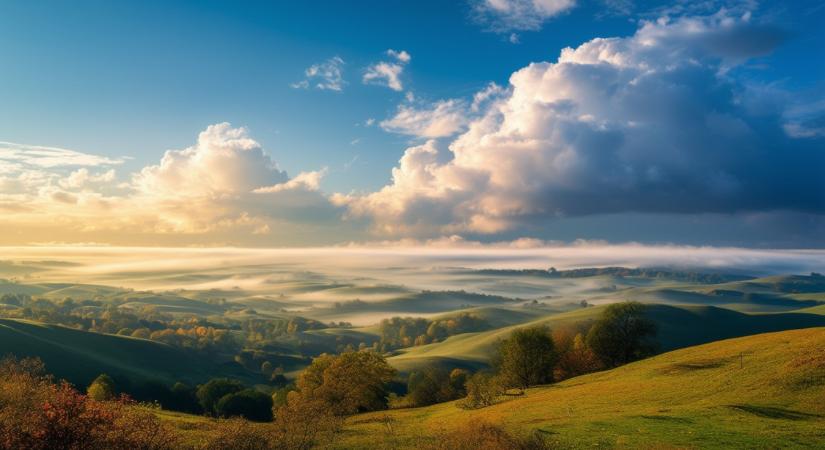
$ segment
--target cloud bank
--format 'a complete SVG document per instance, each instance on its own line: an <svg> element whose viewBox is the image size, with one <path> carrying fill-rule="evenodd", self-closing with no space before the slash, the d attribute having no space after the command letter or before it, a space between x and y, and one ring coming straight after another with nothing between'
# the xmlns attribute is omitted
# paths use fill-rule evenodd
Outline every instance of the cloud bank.
<svg viewBox="0 0 825 450"><path fill-rule="evenodd" d="M782 41L782 32L753 21L749 14L730 16L725 11L709 16L643 22L635 34L625 38L596 38L577 47L563 49L555 62L533 63L511 74L505 94L488 103L468 125L468 130L447 144L431 141L407 149L393 173L392 183L372 194L335 196L336 203L348 206L351 217L370 217L379 232L400 235L433 235L459 233L496 233L538 225L554 218L617 213L685 214L790 211L818 214L825 213L825 154L821 140L793 138L786 133L782 108L737 77L732 69L751 58L766 54ZM426 119L416 128L397 118L412 118L422 113L403 109L385 124L388 128L425 137L445 136L447 132L428 132Z"/></svg>

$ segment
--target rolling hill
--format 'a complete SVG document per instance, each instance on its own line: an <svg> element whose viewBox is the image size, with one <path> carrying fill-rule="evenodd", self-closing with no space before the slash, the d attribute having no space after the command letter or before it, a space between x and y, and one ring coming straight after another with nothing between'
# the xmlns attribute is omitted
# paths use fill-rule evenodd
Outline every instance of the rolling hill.
<svg viewBox="0 0 825 450"><path fill-rule="evenodd" d="M196 384L215 377L226 376L254 382L249 373L244 371L236 363L216 364L189 352L160 343L141 339L82 331L55 325L48 325L31 321L8 319L0 319L0 356L12 354L18 357L36 356L43 360L48 371L79 386L85 386L102 372L122 381L139 383L151 380L172 383L178 380Z"/></svg>
<svg viewBox="0 0 825 450"><path fill-rule="evenodd" d="M711 306L687 306L649 305L647 314L658 326L657 341L662 352L729 338L767 332L810 327L825 326L825 316L818 314L798 313L748 314ZM474 368L486 365L497 341L506 337L515 329L522 326L544 325L553 328L571 326L585 326L597 318L604 306L579 309L564 313L550 315L528 322L483 332L457 335L438 343L404 349L388 360L392 365L405 373L431 364Z"/></svg>
<svg viewBox="0 0 825 450"><path fill-rule="evenodd" d="M485 421L501 425L515 433L527 433L535 430L574 448L815 448L825 440L825 327L757 335L715 342L674 351L608 371L578 377L553 385L531 389L523 396L511 397L493 406L477 410L463 410L454 402L420 408L371 413L351 417L335 448L413 448L442 431L470 422Z"/></svg>

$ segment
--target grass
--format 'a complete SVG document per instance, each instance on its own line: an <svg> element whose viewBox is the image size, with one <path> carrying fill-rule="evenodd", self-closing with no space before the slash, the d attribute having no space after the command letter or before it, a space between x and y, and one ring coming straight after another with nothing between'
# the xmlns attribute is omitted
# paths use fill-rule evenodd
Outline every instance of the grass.
<svg viewBox="0 0 825 450"><path fill-rule="evenodd" d="M692 346L723 339L767 332L808 327L825 326L825 316L818 314L797 313L749 314L708 306L687 306L649 305L648 316L657 323L660 350L665 351ZM447 366L472 367L483 366L488 361L497 341L506 337L515 329L522 326L544 325L552 328L556 328L581 324L585 325L596 319L604 307L599 306L546 316L529 322L478 333L470 333L453 336L442 342L405 349L389 359L392 365L403 372L408 372L428 365L439 364Z"/></svg>
<svg viewBox="0 0 825 450"><path fill-rule="evenodd" d="M510 398L488 408L468 411L449 403L422 408L363 414L350 418L336 448L375 448L377 442L389 442L400 448L413 448L419 440L470 421L487 421L501 425L518 434L538 430L576 448L812 448L825 441L825 328L814 328L742 337L678 350L609 371L579 377L554 385L531 389L523 396Z"/></svg>
<svg viewBox="0 0 825 450"><path fill-rule="evenodd" d="M21 357L37 356L43 360L48 371L81 387L85 386L101 373L107 373L115 378L131 382L160 381L169 384L176 381L193 383L202 382L214 377L228 376L245 380L250 376L235 364L217 364L186 351L160 343L142 339L89 332L31 321L8 319L0 319L0 356L11 354Z"/></svg>

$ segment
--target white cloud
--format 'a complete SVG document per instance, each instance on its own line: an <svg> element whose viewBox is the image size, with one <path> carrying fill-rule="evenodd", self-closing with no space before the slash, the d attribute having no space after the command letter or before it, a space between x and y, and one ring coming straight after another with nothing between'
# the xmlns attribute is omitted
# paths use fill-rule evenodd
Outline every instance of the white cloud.
<svg viewBox="0 0 825 450"><path fill-rule="evenodd" d="M271 186L262 187L254 189L252 192L257 193L271 193L280 192L298 189L303 189L309 191L318 191L320 187L320 181L326 173L328 169L323 169L319 171L302 172L288 181Z"/></svg>
<svg viewBox="0 0 825 450"><path fill-rule="evenodd" d="M145 167L134 178L134 184L137 190L143 194L164 197L192 197L209 196L213 197L250 192L257 188L286 182L288 178L285 172L281 171L256 141L249 137L247 128L233 128L228 122L208 126L199 136L196 145L183 150L170 150L165 153L159 164Z"/></svg>
<svg viewBox="0 0 825 450"><path fill-rule="evenodd" d="M113 168L109 170L101 173L91 173L87 168L83 167L69 174L69 176L59 182L60 186L69 189L80 189L90 185L110 183L114 181L116 176Z"/></svg>
<svg viewBox="0 0 825 450"><path fill-rule="evenodd" d="M342 91L345 83L343 76L343 67L345 63L342 58L335 56L321 63L315 64L305 70L305 79L290 85L292 87L298 89L306 89L312 86L322 90Z"/></svg>
<svg viewBox="0 0 825 450"><path fill-rule="evenodd" d="M390 49L385 53L389 56L395 59L404 64L408 63L411 59L411 55L407 52L403 50L397 51Z"/></svg>
<svg viewBox="0 0 825 450"><path fill-rule="evenodd" d="M475 19L489 30L502 33L523 30L538 30L549 19L572 9L576 4L576 0L476 0L473 9ZM517 35L511 33L510 38L512 43L514 35L517 41Z"/></svg>
<svg viewBox="0 0 825 450"><path fill-rule="evenodd" d="M404 87L401 78L405 66L411 59L410 54L404 50L396 51L391 49L386 52L393 61L382 61L368 66L362 78L363 84L372 84L384 86L396 91L403 91Z"/></svg>
<svg viewBox="0 0 825 450"><path fill-rule="evenodd" d="M6 142L0 142L0 166L17 165L46 168L81 166L103 166L120 164L124 161L120 159L90 154L62 148L31 145Z"/></svg>
<svg viewBox="0 0 825 450"><path fill-rule="evenodd" d="M476 95L470 111L477 110L466 131L441 151L433 141L407 149L393 173L392 182L374 194L335 196L336 203L348 206L352 217L371 217L378 231L393 234L497 233L536 225L556 217L629 212L652 213L702 213L775 210L782 209L818 213L825 211L825 181L818 172L825 166L825 154L813 143L789 140L782 129L781 112L755 108L754 93L726 69L769 51L782 37L774 29L753 23L748 15L733 17L724 12L709 16L643 22L633 37L598 39L562 51L556 62L534 63L513 73L506 89L492 85ZM446 108L421 111L402 106L396 116L381 125L387 129L420 136L441 137L456 129L456 120L440 122Z"/></svg>
<svg viewBox="0 0 825 450"><path fill-rule="evenodd" d="M282 171L245 128L233 128L228 122L208 126L199 134L196 144L184 150L168 150L158 164L147 166L133 174L129 182L119 182L113 169L93 171L84 166L72 171L63 166L108 164L115 160L88 157L75 152L60 152L59 162L53 152L36 152L34 161L22 158L19 152L12 155L18 163L44 167L0 173L0 209L8 212L0 223L0 228L13 225L20 229L43 228L52 237L74 233L123 233L127 236L177 234L198 234L236 240L249 233L260 235L276 230L298 232L299 224L321 226L334 223L337 211L320 191L320 181L327 170L303 172L292 179ZM11 207L16 203L23 207Z"/></svg>
<svg viewBox="0 0 825 450"><path fill-rule="evenodd" d="M466 124L468 120L466 113L466 105L458 100L442 100L423 108L419 108L409 105L400 105L392 118L385 120L380 123L381 128L390 132L409 135L424 138L436 138L450 136L461 130Z"/></svg>

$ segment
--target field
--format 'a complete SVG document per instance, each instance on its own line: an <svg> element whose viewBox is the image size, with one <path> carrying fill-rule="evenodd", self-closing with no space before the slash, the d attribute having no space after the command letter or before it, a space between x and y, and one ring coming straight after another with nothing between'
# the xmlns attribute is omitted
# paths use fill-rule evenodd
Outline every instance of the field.
<svg viewBox="0 0 825 450"><path fill-rule="evenodd" d="M528 390L524 396L512 397L493 406L477 410L460 409L455 402L428 407L366 414L350 418L337 448L375 448L378 441L388 448L414 448L419 441L471 421L490 421L518 433L536 430L575 448L812 448L825 440L825 328L815 328L757 335L721 341L674 351L608 371L574 378L558 384Z"/></svg>

